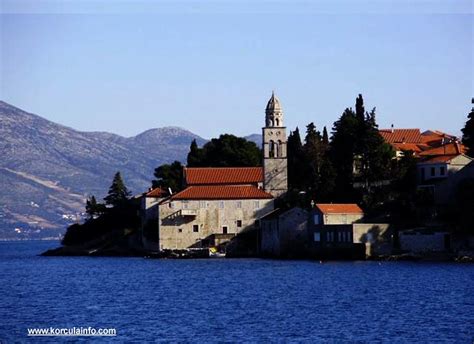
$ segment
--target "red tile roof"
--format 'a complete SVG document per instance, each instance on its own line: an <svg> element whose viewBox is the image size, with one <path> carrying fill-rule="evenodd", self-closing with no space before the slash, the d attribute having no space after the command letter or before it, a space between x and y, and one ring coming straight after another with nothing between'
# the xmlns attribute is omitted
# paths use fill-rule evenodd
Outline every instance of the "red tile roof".
<svg viewBox="0 0 474 344"><path fill-rule="evenodd" d="M316 204L315 207L319 209L323 214L363 214L363 212L361 208L356 204Z"/></svg>
<svg viewBox="0 0 474 344"><path fill-rule="evenodd" d="M452 142L438 147L429 149L424 151L419 154L421 156L428 156L449 155L457 155L465 153L467 149L466 148L465 146L456 142Z"/></svg>
<svg viewBox="0 0 474 344"><path fill-rule="evenodd" d="M398 151L412 151L416 153L422 152L425 149L429 148L429 146L423 144L407 143L393 143L392 146Z"/></svg>
<svg viewBox="0 0 474 344"><path fill-rule="evenodd" d="M240 199L273 199L272 195L254 186L223 185L208 185L204 186L190 186L170 198L173 200L217 200Z"/></svg>
<svg viewBox="0 0 474 344"><path fill-rule="evenodd" d="M148 197L153 197L158 198L165 197L168 193L162 189L158 187L148 192L145 196Z"/></svg>
<svg viewBox="0 0 474 344"><path fill-rule="evenodd" d="M426 159L420 162L420 164L426 164L443 163L447 163L459 155L441 155L439 156L427 157Z"/></svg>
<svg viewBox="0 0 474 344"><path fill-rule="evenodd" d="M383 138L384 138L387 143L422 143L420 129L382 129L378 131Z"/></svg>
<svg viewBox="0 0 474 344"><path fill-rule="evenodd" d="M263 173L263 167L217 168L210 168L185 168L184 173L187 186L188 185L211 185L234 184L256 184L262 182L264 178Z"/></svg>

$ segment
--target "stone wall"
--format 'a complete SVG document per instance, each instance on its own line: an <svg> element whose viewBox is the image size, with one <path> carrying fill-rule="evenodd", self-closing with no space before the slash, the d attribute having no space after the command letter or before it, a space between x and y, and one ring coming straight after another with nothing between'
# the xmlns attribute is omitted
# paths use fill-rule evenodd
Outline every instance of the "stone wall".
<svg viewBox="0 0 474 344"><path fill-rule="evenodd" d="M450 235L449 233L445 232L421 233L419 232L399 232L400 249L408 251L418 253L429 251L446 251L445 243L445 239L446 235Z"/></svg>
<svg viewBox="0 0 474 344"><path fill-rule="evenodd" d="M273 199L251 199L247 200L228 200L174 201L162 203L159 208L159 243L160 249L182 249L186 248L206 246L206 241L210 238L212 234L237 234L244 230L254 227L255 221L264 215L273 210Z"/></svg>

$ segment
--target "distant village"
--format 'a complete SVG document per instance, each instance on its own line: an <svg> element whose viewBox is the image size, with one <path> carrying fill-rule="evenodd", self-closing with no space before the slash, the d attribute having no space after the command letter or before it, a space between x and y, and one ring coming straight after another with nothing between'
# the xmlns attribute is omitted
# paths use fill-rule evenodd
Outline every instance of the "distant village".
<svg viewBox="0 0 474 344"><path fill-rule="evenodd" d="M351 136L333 134L331 148L326 130L321 134L312 124L308 126L304 147L297 131L287 135L282 105L276 95L272 94L266 105L261 150L263 156L261 166L179 166L181 183L178 190L164 175L146 192L130 199L136 207L137 221L128 227L136 227L135 231L123 229L121 243L138 254L150 257L251 257L324 259L368 259L409 260L426 259L472 261L474 245L473 199L470 193L474 192L474 153L455 136L441 131L400 128L378 129L375 122L375 110L366 113L361 95L357 98L355 112L348 108L335 125L336 130L358 116L374 140L360 141L360 151L356 142L349 159L344 160L344 151L337 152L337 144L348 146ZM65 246L73 246L71 238L82 229L76 227L68 230L65 239ZM333 167L324 163L326 154L339 154L340 160L332 160ZM91 214L91 221L98 221L103 209ZM190 154L199 153L197 147L192 145ZM380 146L389 147L390 154L380 150ZM96 245L91 245L90 252L97 252ZM299 164L305 159L310 161L304 165ZM345 202L346 198L357 202Z"/></svg>

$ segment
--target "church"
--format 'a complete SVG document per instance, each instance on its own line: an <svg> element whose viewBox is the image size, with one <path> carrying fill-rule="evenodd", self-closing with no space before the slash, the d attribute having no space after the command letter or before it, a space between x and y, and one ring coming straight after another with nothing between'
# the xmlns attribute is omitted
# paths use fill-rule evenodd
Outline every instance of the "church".
<svg viewBox="0 0 474 344"><path fill-rule="evenodd" d="M146 219L150 213L157 223L158 243L153 245L154 249L167 250L210 247L230 241L237 233L254 228L257 220L274 210L274 200L286 193L288 187L287 166L287 139L282 108L279 100L273 92L265 110L265 125L262 130L263 167L190 168L185 166L183 173L185 188L181 191L166 197L155 189L145 195L143 203L144 212ZM150 248L151 243L143 243Z"/></svg>

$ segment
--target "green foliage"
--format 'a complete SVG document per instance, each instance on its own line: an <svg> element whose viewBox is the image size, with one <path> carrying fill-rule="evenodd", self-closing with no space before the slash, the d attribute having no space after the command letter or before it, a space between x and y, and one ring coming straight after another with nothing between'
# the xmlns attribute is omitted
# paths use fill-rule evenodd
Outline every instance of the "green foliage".
<svg viewBox="0 0 474 344"><path fill-rule="evenodd" d="M152 187L154 188L159 187L166 190L170 187L173 193L183 190L182 189L183 182L182 184L183 165L179 161L175 161L171 164L166 164L162 165L155 169L154 175L156 179L152 181Z"/></svg>
<svg viewBox="0 0 474 344"><path fill-rule="evenodd" d="M467 149L467 153L470 157L474 157L474 107L473 107L468 115L468 119L466 122L465 126L462 130L463 136L462 141L464 145L466 145ZM473 98L473 102L474 104L474 100Z"/></svg>
<svg viewBox="0 0 474 344"><path fill-rule="evenodd" d="M289 189L302 190L305 186L305 182L306 158L304 153L300 135L298 127L294 131L289 134L287 142L288 175L288 179Z"/></svg>
<svg viewBox="0 0 474 344"><path fill-rule="evenodd" d="M331 144L331 158L337 174L336 183L336 194L339 201L357 201L361 198L368 197L371 192L374 185L390 178L390 169L388 168L394 155L392 148L387 144L379 133L375 113L375 107L370 113L365 111L362 95L359 94L356 100L356 109L355 113L352 109L346 109L338 120L334 123ZM354 189L354 182L357 182L364 187L360 192Z"/></svg>
<svg viewBox="0 0 474 344"><path fill-rule="evenodd" d="M96 197L92 195L86 200L86 204L85 208L87 213L89 217L89 220L101 215L102 214L106 211L106 207L105 205L101 203L97 203Z"/></svg>
<svg viewBox="0 0 474 344"><path fill-rule="evenodd" d="M187 166L191 167L196 166L198 166L201 162L202 158L203 150L199 149L196 140L194 139L191 144L190 146L190 150L187 157Z"/></svg>
<svg viewBox="0 0 474 344"><path fill-rule="evenodd" d="M111 205L115 207L123 204L127 201L131 194L126 187L119 171L114 176L112 183L109 189L108 195L104 199L107 205Z"/></svg>
<svg viewBox="0 0 474 344"><path fill-rule="evenodd" d="M98 217L87 221L83 224L74 224L69 226L63 239L61 244L68 246L93 244L94 242L105 241L107 237L112 241L125 234L125 230L129 230L133 231L138 229L140 224L140 219L138 215L139 203L134 200L127 200L118 207L109 209Z"/></svg>
<svg viewBox="0 0 474 344"><path fill-rule="evenodd" d="M190 148L190 152L188 156L188 167L244 167L261 166L261 151L254 142L248 141L246 139L227 134L223 134L218 138L214 138L205 144L202 148L198 148L194 141Z"/></svg>

